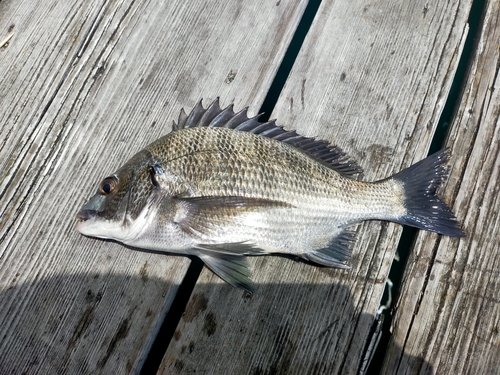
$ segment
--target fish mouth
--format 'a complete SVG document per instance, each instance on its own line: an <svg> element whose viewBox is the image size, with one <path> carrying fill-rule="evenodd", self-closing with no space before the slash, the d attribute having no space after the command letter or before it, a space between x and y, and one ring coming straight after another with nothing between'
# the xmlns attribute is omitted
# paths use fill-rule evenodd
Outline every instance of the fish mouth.
<svg viewBox="0 0 500 375"><path fill-rule="evenodd" d="M98 220L98 212L93 210L86 209L82 209L77 213L76 217L77 221L76 226L76 230L82 234L86 236L97 237L101 237L100 234L101 234L99 230L101 226Z"/></svg>
<svg viewBox="0 0 500 375"><path fill-rule="evenodd" d="M78 222L84 222L90 219L94 219L96 217L97 213L97 212L93 210L83 209L77 213L76 218Z"/></svg>

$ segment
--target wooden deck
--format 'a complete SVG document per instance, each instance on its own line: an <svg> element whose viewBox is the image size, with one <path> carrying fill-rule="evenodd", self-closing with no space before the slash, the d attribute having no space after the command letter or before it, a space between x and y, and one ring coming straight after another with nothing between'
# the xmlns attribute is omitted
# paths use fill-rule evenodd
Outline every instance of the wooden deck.
<svg viewBox="0 0 500 375"><path fill-rule="evenodd" d="M204 268L189 296L185 278L191 263L187 258L135 251L116 243L83 237L75 231L75 214L104 175L112 171L148 143L169 132L181 108L190 109L202 97L205 104L220 96L222 105L248 106L255 115L263 104L305 11L316 10L308 1L159 1L49 0L39 4L24 0L0 0L0 374L364 374L374 323L402 231L399 225L372 221L359 226L350 270L323 269L281 257L250 258L256 292L251 296L224 283ZM366 181L384 178L425 157L434 139L466 41L472 0L429 2L422 0L402 2L388 1L322 0L270 117L302 134L322 138L340 146L364 168ZM419 231L411 246L400 291L392 309L391 336L380 343L378 363L368 374L493 374L500 368L500 195L500 37L500 1L484 0L485 11L445 143L451 149L450 176L440 195L453 207L468 236L460 240ZM161 365L150 360L153 343L163 349ZM189 301L180 320L172 313L183 299ZM169 329L175 333L164 340L156 335Z"/></svg>

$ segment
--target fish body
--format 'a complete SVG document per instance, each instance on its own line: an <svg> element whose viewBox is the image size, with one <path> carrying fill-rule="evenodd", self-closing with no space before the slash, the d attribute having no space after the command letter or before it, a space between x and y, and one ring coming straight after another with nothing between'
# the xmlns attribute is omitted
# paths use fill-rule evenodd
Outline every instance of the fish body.
<svg viewBox="0 0 500 375"><path fill-rule="evenodd" d="M325 266L347 268L354 234L347 228L365 220L385 220L406 224L452 236L464 236L450 209L434 194L447 174L448 152L444 150L387 179L374 182L363 182L353 178L361 170L337 148L326 142L304 137L276 126L273 122L259 123L256 118L248 118L245 110L235 114L231 105L222 111L217 100L206 109L199 103L187 117L183 110L173 131L144 148L117 171L102 181L97 192L78 214L77 230L88 236L112 239L138 248L199 256L211 270L233 285L250 290L249 274L244 256L278 253L292 254Z"/></svg>

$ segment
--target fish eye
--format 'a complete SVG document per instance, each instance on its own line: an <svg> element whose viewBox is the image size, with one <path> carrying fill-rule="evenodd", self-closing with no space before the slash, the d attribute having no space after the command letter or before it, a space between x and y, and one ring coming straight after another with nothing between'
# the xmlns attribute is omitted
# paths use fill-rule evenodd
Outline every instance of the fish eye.
<svg viewBox="0 0 500 375"><path fill-rule="evenodd" d="M100 190L102 194L106 195L110 193L114 190L116 186L116 182L115 179L111 178L107 178L102 181L100 186Z"/></svg>

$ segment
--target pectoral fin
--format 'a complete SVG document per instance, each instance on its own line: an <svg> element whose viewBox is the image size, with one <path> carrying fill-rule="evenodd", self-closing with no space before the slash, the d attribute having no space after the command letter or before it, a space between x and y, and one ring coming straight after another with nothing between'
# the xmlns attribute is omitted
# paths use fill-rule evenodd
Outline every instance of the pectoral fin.
<svg viewBox="0 0 500 375"><path fill-rule="evenodd" d="M174 219L183 231L191 235L208 234L213 230L237 220L239 215L250 212L254 212L266 208L274 208L293 207L287 203L279 201L265 199L233 196L215 196L211 197L176 198L177 204L177 212Z"/></svg>
<svg viewBox="0 0 500 375"><path fill-rule="evenodd" d="M265 251L248 242L239 242L235 243L208 244L199 244L194 248L204 251L213 252L221 254L234 255L242 256L243 255L256 255L265 253Z"/></svg>
<svg viewBox="0 0 500 375"><path fill-rule="evenodd" d="M198 255L202 261L206 264L208 268L212 270L215 274L228 283L234 286L245 290L250 293L252 293L251 280L250 278L251 274L245 257L240 255L231 255L223 253L211 252L213 253L202 253Z"/></svg>

